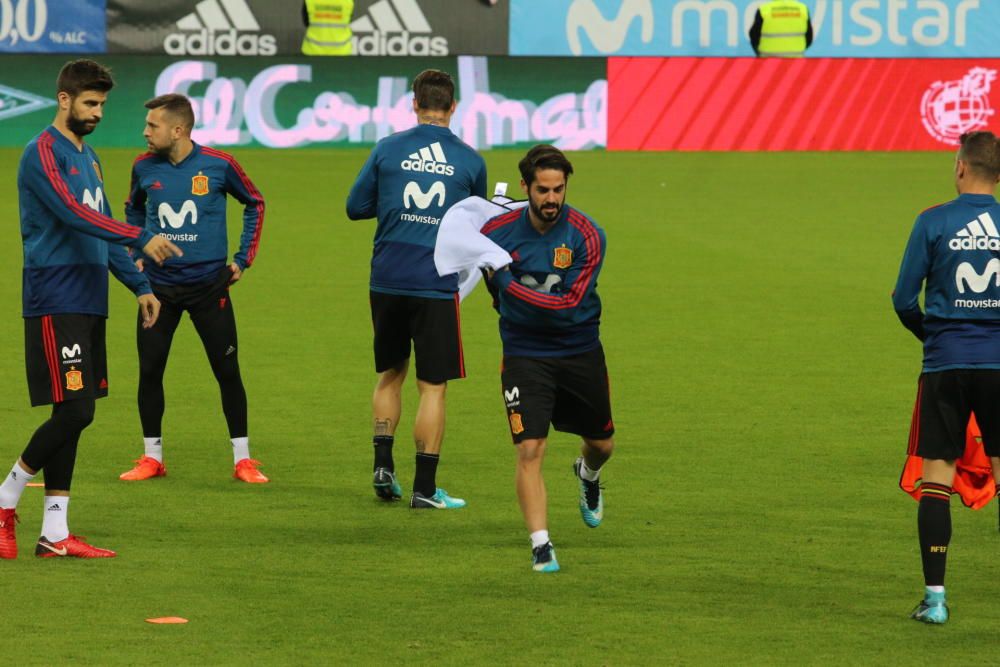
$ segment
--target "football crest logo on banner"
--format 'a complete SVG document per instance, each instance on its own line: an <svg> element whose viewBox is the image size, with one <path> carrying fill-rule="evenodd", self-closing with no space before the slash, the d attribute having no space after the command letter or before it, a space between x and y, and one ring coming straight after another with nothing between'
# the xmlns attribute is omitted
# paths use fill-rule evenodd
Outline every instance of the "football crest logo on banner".
<svg viewBox="0 0 1000 667"><path fill-rule="evenodd" d="M569 268L572 263L572 250L565 246L554 248L554 254L553 265L555 268L562 269Z"/></svg>
<svg viewBox="0 0 1000 667"><path fill-rule="evenodd" d="M974 67L961 79L949 81L937 81L924 93L921 103L921 115L924 126L932 137L943 143L958 147L962 133L986 128L995 112L990 103L989 95L992 82L997 78L997 71L981 67Z"/></svg>
<svg viewBox="0 0 1000 667"><path fill-rule="evenodd" d="M83 389L84 387L82 379L82 373L71 366L71 370L66 372L65 376L66 380L66 389L70 391L78 391Z"/></svg>
<svg viewBox="0 0 1000 667"><path fill-rule="evenodd" d="M192 189L191 191L193 195L201 196L209 193L209 178L201 173L200 171L199 174L192 177Z"/></svg>

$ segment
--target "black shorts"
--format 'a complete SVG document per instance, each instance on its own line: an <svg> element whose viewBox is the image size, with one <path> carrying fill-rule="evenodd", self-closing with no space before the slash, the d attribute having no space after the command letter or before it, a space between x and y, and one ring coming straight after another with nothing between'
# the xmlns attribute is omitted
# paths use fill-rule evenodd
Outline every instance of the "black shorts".
<svg viewBox="0 0 1000 667"><path fill-rule="evenodd" d="M173 285L151 284L155 297L161 302L161 306L168 305L176 310L185 310L192 311L204 308L212 301L217 301L227 297L230 283L233 274L228 265L221 269L213 280L202 283Z"/></svg>
<svg viewBox="0 0 1000 667"><path fill-rule="evenodd" d="M503 396L512 437L515 444L527 439L547 438L550 423L557 431L573 433L592 440L607 439L615 433L611 412L609 381L603 349L599 346L593 350L571 357L504 357L501 376Z"/></svg>
<svg viewBox="0 0 1000 667"><path fill-rule="evenodd" d="M1000 456L1000 370L986 369L957 369L923 374L919 377L917 397L911 424L908 449L909 454L931 459L957 460L963 456L966 443L966 432L970 416L974 412L982 435L984 450L988 456Z"/></svg>
<svg viewBox="0 0 1000 667"><path fill-rule="evenodd" d="M106 320L103 316L76 314L57 314L25 318L25 357L27 378L31 405L36 406L59 403L79 398L104 398L108 392L106 342L105 338Z"/></svg>
<svg viewBox="0 0 1000 667"><path fill-rule="evenodd" d="M382 372L398 366L410 357L411 343L416 357L416 375L419 380L436 384L466 377L461 339L459 299L457 293L452 300L389 294L371 291L370 298L374 335L375 372Z"/></svg>

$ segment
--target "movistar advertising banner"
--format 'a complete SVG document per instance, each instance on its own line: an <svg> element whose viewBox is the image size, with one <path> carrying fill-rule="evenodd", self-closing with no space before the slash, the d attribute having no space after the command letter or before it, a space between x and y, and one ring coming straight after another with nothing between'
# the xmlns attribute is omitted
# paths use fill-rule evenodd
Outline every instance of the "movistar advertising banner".
<svg viewBox="0 0 1000 667"><path fill-rule="evenodd" d="M191 96L197 117L193 138L200 143L224 147L253 145L276 148L369 145L390 134L416 125L410 88L413 77L425 68L445 69L455 77L459 104L450 126L464 141L477 148L520 146L543 142L571 150L605 147L607 142L607 99L606 62L601 59L523 59L475 57L443 58L385 58L357 60L347 68L339 58L188 58L107 56L100 60L113 68L117 83L92 142L97 146L133 146L143 151L144 101L162 93L177 92ZM22 146L54 118L52 82L66 58L7 56L0 60L0 145ZM546 76L526 77L524 71L544 71Z"/></svg>
<svg viewBox="0 0 1000 667"><path fill-rule="evenodd" d="M0 53L103 53L106 47L105 34L105 0L12 0L0 0Z"/></svg>
<svg viewBox="0 0 1000 667"><path fill-rule="evenodd" d="M304 2L297 0L108 0L108 50L112 53L164 54L187 57L301 55L307 20L303 12ZM356 0L350 22L352 33L352 54L364 56L446 56L455 54L506 55L510 4L503 0L494 5L475 0Z"/></svg>
<svg viewBox="0 0 1000 667"><path fill-rule="evenodd" d="M515 55L550 56L754 56L747 34L762 0L511 0L510 54ZM954 58L1000 57L1000 0L803 0L810 10L815 39L806 57Z"/></svg>

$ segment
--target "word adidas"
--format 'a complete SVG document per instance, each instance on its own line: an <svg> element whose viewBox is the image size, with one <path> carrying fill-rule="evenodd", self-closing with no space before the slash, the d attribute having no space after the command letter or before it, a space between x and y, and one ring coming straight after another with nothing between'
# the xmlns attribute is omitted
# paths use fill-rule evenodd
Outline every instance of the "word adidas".
<svg viewBox="0 0 1000 667"><path fill-rule="evenodd" d="M177 21L177 27L184 32L168 34L164 41L165 53L172 55L223 55L272 56L277 54L277 40L274 35L260 34L261 28L245 0L204 0L198 3L196 10Z"/></svg>
<svg viewBox="0 0 1000 667"><path fill-rule="evenodd" d="M368 16L363 16L351 23L351 28L354 35L352 41L353 53L362 56L445 56L449 53L448 42L445 37L431 35L432 29L416 0L378 0L369 7Z"/></svg>
<svg viewBox="0 0 1000 667"><path fill-rule="evenodd" d="M453 166L448 164L440 143L436 142L429 146L422 148L417 152L410 154L407 159L402 161L400 165L403 170L408 171L427 173L450 176L454 175L455 171Z"/></svg>
<svg viewBox="0 0 1000 667"><path fill-rule="evenodd" d="M987 212L980 215L977 219L970 222L949 241L949 248L953 250L989 250L1000 251L1000 234L990 214Z"/></svg>

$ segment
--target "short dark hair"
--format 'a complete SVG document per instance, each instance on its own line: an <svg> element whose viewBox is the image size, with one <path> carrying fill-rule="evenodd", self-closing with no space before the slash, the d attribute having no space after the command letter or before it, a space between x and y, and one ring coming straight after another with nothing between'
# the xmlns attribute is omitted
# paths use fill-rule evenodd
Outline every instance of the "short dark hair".
<svg viewBox="0 0 1000 667"><path fill-rule="evenodd" d="M551 145L539 144L530 149L523 159L519 163L519 169L523 180L529 186L533 181L538 170L551 169L562 171L567 181L574 172L572 165L563 152Z"/></svg>
<svg viewBox="0 0 1000 667"><path fill-rule="evenodd" d="M438 111L450 111L455 99L455 86L451 75L444 71L429 69L421 72L413 81L412 88L418 109Z"/></svg>
<svg viewBox="0 0 1000 667"><path fill-rule="evenodd" d="M987 180L996 181L1000 174L1000 140L990 131L976 131L961 135L958 156L967 165L974 175Z"/></svg>
<svg viewBox="0 0 1000 667"><path fill-rule="evenodd" d="M169 93L154 98L148 101L144 105L146 109L157 109L162 108L169 114L175 117L183 127L190 130L194 127L195 119L193 109L190 100L184 95L173 93Z"/></svg>
<svg viewBox="0 0 1000 667"><path fill-rule="evenodd" d="M66 63L61 69L57 78L57 93L66 92L73 98L85 91L93 91L107 93L114 87L114 82L110 68L102 65L93 60L87 59L79 59Z"/></svg>

